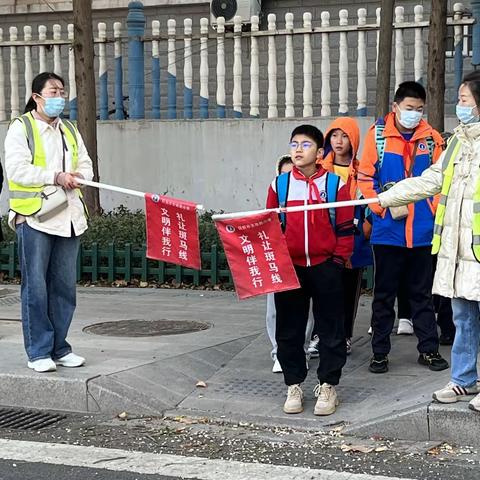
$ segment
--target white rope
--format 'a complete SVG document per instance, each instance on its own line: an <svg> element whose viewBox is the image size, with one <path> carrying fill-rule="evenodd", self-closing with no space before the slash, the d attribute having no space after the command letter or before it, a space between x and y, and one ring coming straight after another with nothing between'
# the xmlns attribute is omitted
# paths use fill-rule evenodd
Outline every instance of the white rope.
<svg viewBox="0 0 480 480"><path fill-rule="evenodd" d="M304 211L325 209L351 206L364 205L376 203L380 203L378 198L371 198L369 199L355 200L308 205L304 205L292 207L267 209L252 211L239 212L223 214L217 214L212 216L212 220L220 220L231 219L261 214L270 212L279 213L288 213Z"/></svg>
<svg viewBox="0 0 480 480"><path fill-rule="evenodd" d="M89 181L76 177L77 183L96 188L109 190L121 193L138 197L144 198L146 193L144 192L128 189L99 182ZM204 210L203 205L198 205L197 203L196 208L198 210Z"/></svg>

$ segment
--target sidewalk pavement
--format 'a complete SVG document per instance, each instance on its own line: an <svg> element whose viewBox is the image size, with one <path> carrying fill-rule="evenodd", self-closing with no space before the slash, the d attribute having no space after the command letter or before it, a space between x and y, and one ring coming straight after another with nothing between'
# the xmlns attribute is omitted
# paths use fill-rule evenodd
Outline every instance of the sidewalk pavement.
<svg viewBox="0 0 480 480"><path fill-rule="evenodd" d="M313 414L317 359L310 361L310 371L304 386L306 398L304 413L286 416L282 411L286 390L282 375L271 373L270 345L265 330L265 297L239 302L233 293L192 290L157 289L78 288L77 307L69 338L75 352L87 358L86 366L76 369L59 368L56 372L40 374L27 369L21 330L19 286L2 285L0 291L0 405L80 412L131 413L202 416L230 421L238 421L269 425L325 430L344 424L343 433L413 440L441 440L466 445L479 445L480 415L468 410L467 403L441 405L430 402L432 392L448 383L450 371L433 372L417 363L416 337L392 335L392 351L390 355L390 372L382 375L368 373L368 364L371 356L370 337L367 333L370 317L370 297L362 296L355 328L352 355L348 358L338 391L341 403L335 415L317 418ZM128 337L101 336L82 331L85 327L102 322L126 320L162 320L207 322L211 328L198 332L166 336ZM441 347L441 353L449 360L450 347ZM206 389L195 386L200 379L207 384Z"/></svg>

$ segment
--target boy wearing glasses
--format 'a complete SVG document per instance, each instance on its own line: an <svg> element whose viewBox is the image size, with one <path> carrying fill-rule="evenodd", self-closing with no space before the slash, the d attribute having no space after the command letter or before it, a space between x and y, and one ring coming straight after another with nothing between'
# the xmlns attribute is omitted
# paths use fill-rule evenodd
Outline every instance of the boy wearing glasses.
<svg viewBox="0 0 480 480"><path fill-rule="evenodd" d="M299 413L303 411L303 392L301 386L307 375L304 348L304 338L310 304L312 300L314 318L319 338L319 366L317 372L319 383L313 391L317 398L314 415L329 415L335 412L338 400L335 388L339 381L342 369L346 361L346 350L344 326L342 271L353 251L353 207L343 207L335 210L327 209L287 213L281 218L287 244L300 284L299 289L275 293L275 305L277 314L276 337L278 347L277 356L283 371L285 382L288 387L287 397L283 409L285 413ZM278 177L272 183L268 191L267 208L274 208L284 205L288 207L323 203L327 201L341 201L350 199L348 191L341 179L332 173L328 173L317 163L323 155L323 135L315 126L301 125L293 130L290 140L290 152L294 166L285 182ZM280 184L287 185L286 192L280 190Z"/></svg>

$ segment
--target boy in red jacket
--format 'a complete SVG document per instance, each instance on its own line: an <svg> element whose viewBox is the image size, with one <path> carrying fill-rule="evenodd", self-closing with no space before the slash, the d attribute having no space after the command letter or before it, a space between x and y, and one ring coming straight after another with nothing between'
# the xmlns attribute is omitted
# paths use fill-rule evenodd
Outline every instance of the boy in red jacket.
<svg viewBox="0 0 480 480"><path fill-rule="evenodd" d="M314 411L314 415L329 415L335 412L338 401L335 387L339 382L342 369L346 361L346 350L344 326L342 271L353 251L353 207L341 207L333 213L327 209L287 213L282 223L288 248L300 282L301 288L274 294L277 315L276 338L278 346L277 357L283 370L285 382L288 387L287 399L283 407L284 413L299 413L303 411L303 393L301 386L307 375L303 343L310 302L312 300L316 329L319 336L319 352L320 360L317 372L319 383L314 390L317 400ZM326 171L316 163L322 157L323 149L323 135L315 126L301 125L293 130L290 141L290 152L294 165L288 179L285 201L279 200L279 177L273 181L268 191L267 208L275 208L284 203L287 207L302 205L318 204L327 201L327 191L334 181L336 198L328 198L329 201L350 200L349 192L339 177ZM334 176L327 181L329 175Z"/></svg>

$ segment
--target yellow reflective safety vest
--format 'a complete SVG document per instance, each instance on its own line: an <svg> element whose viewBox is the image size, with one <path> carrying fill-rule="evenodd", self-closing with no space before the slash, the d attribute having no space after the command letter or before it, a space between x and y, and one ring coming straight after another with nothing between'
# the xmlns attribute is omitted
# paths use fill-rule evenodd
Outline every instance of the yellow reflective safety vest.
<svg viewBox="0 0 480 480"><path fill-rule="evenodd" d="M443 182L439 201L436 213L434 227L434 231L432 243L432 254L438 254L441 244L441 235L443 230L446 207L449 193L452 182L454 171L454 161L460 150L461 144L456 135L453 135L448 143L442 165ZM477 261L480 262L480 178L478 179L473 199L473 213L472 236L472 246L473 254Z"/></svg>
<svg viewBox="0 0 480 480"><path fill-rule="evenodd" d="M9 181L9 188L10 192L9 201L9 205L11 210L25 216L31 215L39 211L42 205L42 192L45 186L33 187L29 187ZM46 168L46 156L41 137L35 119L30 111L13 120L21 122L24 128L27 141L32 157L32 164L37 167ZM78 135L76 127L68 120L62 120L62 124L66 128L62 129L65 141L71 154L73 171L76 170L78 162L78 146L77 137Z"/></svg>

